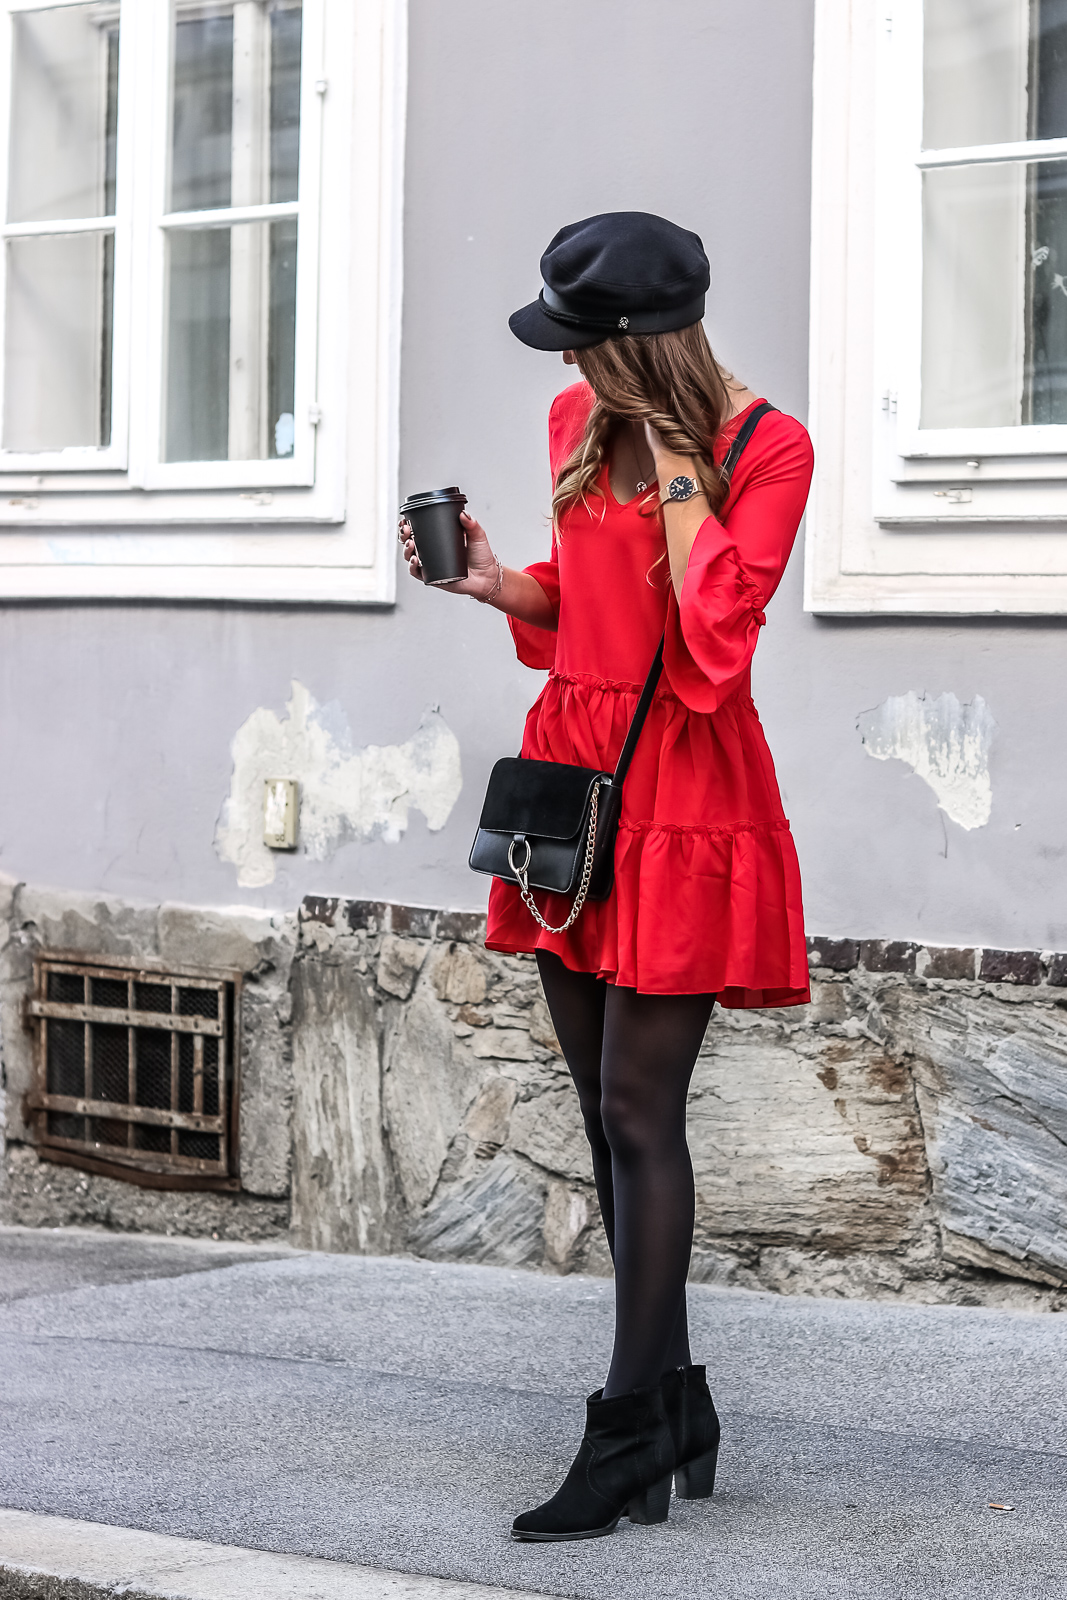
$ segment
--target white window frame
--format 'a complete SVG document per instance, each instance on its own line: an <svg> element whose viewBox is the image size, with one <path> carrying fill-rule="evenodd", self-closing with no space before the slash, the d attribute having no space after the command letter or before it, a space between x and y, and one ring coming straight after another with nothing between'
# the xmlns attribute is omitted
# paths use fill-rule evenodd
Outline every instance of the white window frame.
<svg viewBox="0 0 1067 1600"><path fill-rule="evenodd" d="M918 428L922 314L922 171L931 167L1022 154L1036 160L1067 150L1067 140L955 151L922 152L922 0L817 0L814 93L810 422L816 450L816 472L806 534L805 607L819 613L1060 614L1067 612L1067 426L928 430Z"/></svg>
<svg viewBox="0 0 1067 1600"><path fill-rule="evenodd" d="M166 232L202 221L208 213L169 217L162 210L169 142L171 0L123 0L119 69L119 129L116 218L116 300L112 447L14 458L0 451L0 598L141 597L390 603L394 598L406 40L406 0L304 0L299 202L247 209L251 217L299 214L300 244L297 290L296 448L291 459L166 463L161 457ZM7 103L0 105L0 181L6 184ZM134 149L123 131L152 122L156 137ZM41 8L42 0L6 0L2 10ZM11 23L0 15L1 50L10 51ZM244 212L228 211L211 219L227 225ZM348 478L360 487L346 513ZM54 224L33 224L18 231L50 232ZM120 276L128 312L119 316Z"/></svg>

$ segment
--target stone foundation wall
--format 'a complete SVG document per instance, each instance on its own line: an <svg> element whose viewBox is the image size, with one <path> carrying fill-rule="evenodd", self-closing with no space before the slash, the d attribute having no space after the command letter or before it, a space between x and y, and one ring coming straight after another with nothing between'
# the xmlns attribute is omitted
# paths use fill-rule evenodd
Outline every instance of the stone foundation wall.
<svg viewBox="0 0 1067 1600"><path fill-rule="evenodd" d="M695 1279L777 1290L1055 1308L1067 1305L1067 994L1063 959L1013 952L927 950L898 944L811 941L812 1007L715 1014L694 1075L689 1132L697 1183ZM425 1256L598 1273L609 1271L577 1103L546 1012L532 959L499 956L481 948L482 919L361 902L305 900L294 974L293 1234L296 1242L323 1249L410 1250Z"/></svg>
<svg viewBox="0 0 1067 1600"><path fill-rule="evenodd" d="M283 1235L308 1248L491 1262L557 1272L609 1272L578 1108L530 959L485 952L481 917L365 902L307 899L297 919L124 906L9 887L0 915L0 1003L9 1122L0 1219L52 1226L72 1222L261 1239ZM775 1290L1067 1309L1067 961L1043 953L929 950L905 944L811 940L813 1006L780 1011L715 1013L693 1082L689 1128L698 1185L695 1279ZM34 947L57 947L239 967L253 976L246 988L241 1122L242 1194L170 1195L37 1162L17 1115L29 1048L16 1019Z"/></svg>

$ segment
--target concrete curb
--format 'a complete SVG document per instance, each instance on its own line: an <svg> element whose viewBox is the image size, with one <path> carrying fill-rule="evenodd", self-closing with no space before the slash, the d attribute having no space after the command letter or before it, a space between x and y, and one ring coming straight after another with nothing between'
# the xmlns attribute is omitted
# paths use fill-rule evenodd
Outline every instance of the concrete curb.
<svg viewBox="0 0 1067 1600"><path fill-rule="evenodd" d="M412 1574L384 1571L347 1563L226 1546L21 1511L0 1509L0 1594L7 1600L176 1600L486 1600L507 1595L512 1600L536 1600L529 1593Z"/></svg>

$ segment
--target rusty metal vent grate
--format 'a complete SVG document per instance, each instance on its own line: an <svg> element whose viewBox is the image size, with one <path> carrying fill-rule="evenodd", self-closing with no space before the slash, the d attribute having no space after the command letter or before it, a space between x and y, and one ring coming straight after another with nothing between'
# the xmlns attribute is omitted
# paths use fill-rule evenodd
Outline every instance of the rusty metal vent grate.
<svg viewBox="0 0 1067 1600"><path fill-rule="evenodd" d="M37 1031L36 1086L30 1098L40 1152L51 1159L162 1187L200 1188L235 1187L234 981L225 978L97 964L56 956L39 956L35 962L34 994L26 1003L27 1021Z"/></svg>

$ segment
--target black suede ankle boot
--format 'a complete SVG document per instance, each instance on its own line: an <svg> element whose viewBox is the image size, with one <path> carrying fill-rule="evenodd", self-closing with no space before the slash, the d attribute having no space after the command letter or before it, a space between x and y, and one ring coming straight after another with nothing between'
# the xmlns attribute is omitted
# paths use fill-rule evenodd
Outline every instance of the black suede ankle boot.
<svg viewBox="0 0 1067 1600"><path fill-rule="evenodd" d="M665 1410L673 1441L675 1456L675 1489L678 1499L696 1499L710 1497L713 1493L720 1437L720 1424L706 1380L705 1366L677 1367L666 1373L661 1382Z"/></svg>
<svg viewBox="0 0 1067 1600"><path fill-rule="evenodd" d="M667 1520L674 1452L660 1385L605 1400L601 1389L588 1398L586 1431L577 1455L559 1491L545 1504L516 1518L512 1535L519 1540L542 1541L574 1540L611 1534L623 1513L636 1523L651 1524Z"/></svg>

